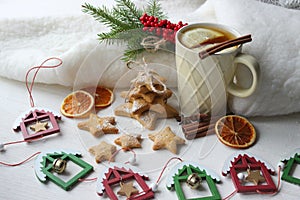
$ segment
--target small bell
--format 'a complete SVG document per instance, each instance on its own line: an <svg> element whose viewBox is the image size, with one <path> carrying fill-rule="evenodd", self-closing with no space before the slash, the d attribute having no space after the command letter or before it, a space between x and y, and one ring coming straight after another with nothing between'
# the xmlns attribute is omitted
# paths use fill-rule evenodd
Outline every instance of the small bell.
<svg viewBox="0 0 300 200"><path fill-rule="evenodd" d="M193 189L197 189L201 184L202 180L200 176L198 174L194 173L191 173L193 174L189 175L186 181L186 182L190 188L191 187Z"/></svg>
<svg viewBox="0 0 300 200"><path fill-rule="evenodd" d="M64 160L60 158L58 158L53 161L53 165L52 167L55 172L59 173L63 173L66 167L67 162Z"/></svg>

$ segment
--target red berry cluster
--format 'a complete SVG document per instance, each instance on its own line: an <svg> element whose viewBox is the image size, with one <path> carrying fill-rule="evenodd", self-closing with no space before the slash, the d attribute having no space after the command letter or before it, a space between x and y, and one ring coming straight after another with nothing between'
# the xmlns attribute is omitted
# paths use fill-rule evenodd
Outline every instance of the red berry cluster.
<svg viewBox="0 0 300 200"><path fill-rule="evenodd" d="M183 24L182 21L180 21L176 24L172 23L168 20L165 19L161 20L160 20L156 17L147 15L145 12L140 18L141 23L144 25L143 30L151 32L157 35L158 36L162 36L164 39L173 43L175 43L175 35L178 30L182 27L186 25L187 25L187 23Z"/></svg>

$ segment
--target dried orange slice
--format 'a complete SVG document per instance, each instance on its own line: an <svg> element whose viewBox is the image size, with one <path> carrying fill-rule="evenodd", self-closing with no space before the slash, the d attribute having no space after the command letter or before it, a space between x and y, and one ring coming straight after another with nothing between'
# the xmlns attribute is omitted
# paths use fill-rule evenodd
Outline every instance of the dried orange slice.
<svg viewBox="0 0 300 200"><path fill-rule="evenodd" d="M83 89L84 90L88 92L92 95L94 96L95 103L95 107L98 108L104 108L108 106L113 102L114 98L113 92L109 89L105 87L99 86L97 87L91 87Z"/></svg>
<svg viewBox="0 0 300 200"><path fill-rule="evenodd" d="M61 105L61 112L64 116L74 118L82 118L87 117L90 112L94 106L94 98L91 94L87 92L82 90L78 90L68 95L63 101Z"/></svg>
<svg viewBox="0 0 300 200"><path fill-rule="evenodd" d="M229 116L225 116L218 120L215 126L215 131L219 140L224 144L230 147L237 148L246 148L250 146L255 142L256 138L256 132L254 126L245 118L240 116L234 115L227 115Z"/></svg>

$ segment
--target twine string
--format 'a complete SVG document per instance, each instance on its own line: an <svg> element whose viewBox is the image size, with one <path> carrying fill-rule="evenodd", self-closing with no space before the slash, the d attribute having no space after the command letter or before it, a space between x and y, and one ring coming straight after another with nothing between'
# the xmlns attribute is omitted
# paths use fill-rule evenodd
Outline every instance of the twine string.
<svg viewBox="0 0 300 200"><path fill-rule="evenodd" d="M224 198L223 199L223 200L227 200L233 197L237 192L237 190L234 190L233 192Z"/></svg>
<svg viewBox="0 0 300 200"><path fill-rule="evenodd" d="M177 157L173 157L169 159L164 166L160 174L159 175L158 180L157 178L156 184L158 184L165 170L169 164L172 160L180 160L178 161L183 162L183 160L181 158Z"/></svg>
<svg viewBox="0 0 300 200"><path fill-rule="evenodd" d="M153 53L157 51L162 47L166 45L166 40L162 38L162 39L156 36L151 35L146 37L145 37L140 44L144 47L146 51L151 52Z"/></svg>
<svg viewBox="0 0 300 200"><path fill-rule="evenodd" d="M40 69L42 68L46 69L47 68L55 68L61 66L63 62L62 61L60 58L52 57L51 57L42 62L41 65L33 67L30 68L27 72L25 78L25 82L28 93L29 94L30 102L31 107L34 107L34 101L32 93L34 83L37 75ZM50 66L44 65L44 64L51 60L55 60L59 61L59 63L55 65L48 65ZM36 71L35 71L30 84L29 85L28 77L31 71L35 70L36 68Z"/></svg>
<svg viewBox="0 0 300 200"><path fill-rule="evenodd" d="M117 149L119 150L115 151L109 159L108 162L109 165L110 163L111 161L112 163L112 159L122 150L126 151L123 149ZM136 153L131 149L125 149L133 153L134 157L135 160L136 157ZM123 164L126 164L131 163L128 161Z"/></svg>
<svg viewBox="0 0 300 200"><path fill-rule="evenodd" d="M31 139L23 140L8 142L7 142L2 145L5 146L9 145L22 143L27 142L29 142L41 139L42 138L44 137L42 136L34 138Z"/></svg>
<svg viewBox="0 0 300 200"><path fill-rule="evenodd" d="M128 99L128 96L133 89L135 85L140 85L140 83L147 84L151 87L152 91L158 94L162 94L166 92L167 88L164 82L160 80L160 76L153 70L151 70L146 62L144 56L143 59L143 63L142 63L135 61L131 61L127 62L127 66L130 70L134 70L140 73L138 75L134 80L133 78L131 86L130 88L125 99ZM156 81L163 86L163 89L161 90L157 90L154 85L154 81ZM136 66L135 67L131 67L132 64L136 64Z"/></svg>
<svg viewBox="0 0 300 200"><path fill-rule="evenodd" d="M97 181L98 178L96 177L94 178L81 178L77 180L80 182L88 182Z"/></svg>
<svg viewBox="0 0 300 200"><path fill-rule="evenodd" d="M10 145L22 143L26 142L30 142L38 140L44 137L42 136L38 137L36 137L31 139L23 140L13 141L0 144L0 151L4 151L4 147Z"/></svg>
<svg viewBox="0 0 300 200"><path fill-rule="evenodd" d="M1 162L0 160L0 164L3 165L12 167L21 165L32 159L32 158L41 153L42 152L37 152L35 153L29 157L22 161L18 163L10 164L12 163Z"/></svg>

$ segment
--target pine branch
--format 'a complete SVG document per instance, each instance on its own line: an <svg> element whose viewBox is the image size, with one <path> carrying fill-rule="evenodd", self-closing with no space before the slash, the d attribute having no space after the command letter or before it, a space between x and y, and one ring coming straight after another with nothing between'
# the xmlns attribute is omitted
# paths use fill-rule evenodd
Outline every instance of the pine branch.
<svg viewBox="0 0 300 200"><path fill-rule="evenodd" d="M110 32L108 33L99 33L98 35L100 43L101 42L103 42L104 40L105 43L110 45L115 43L118 42L116 43L121 43L125 41L122 40L121 42L120 39L118 36L119 32Z"/></svg>
<svg viewBox="0 0 300 200"><path fill-rule="evenodd" d="M114 17L114 14L110 11L104 6L101 8L96 8L93 6L87 3L85 3L82 7L84 8L83 11L84 12L91 15L98 21L99 21L105 25L106 25L112 29L116 29L120 30L120 28L121 26L123 30L128 30L132 28L128 25L128 24L121 21Z"/></svg>
<svg viewBox="0 0 300 200"><path fill-rule="evenodd" d="M145 11L148 15L158 17L159 19L163 19L167 18L167 17L162 10L161 4L156 0L150 0L147 7L146 7Z"/></svg>
<svg viewBox="0 0 300 200"><path fill-rule="evenodd" d="M111 32L107 33L100 33L98 34L99 38L100 41L104 41L109 40L108 43L109 44L113 44L114 39L115 40L119 40L117 41L120 42L135 43L141 39L139 38L145 37L145 33L140 31L139 29L132 29L130 30L123 31L115 30L111 30Z"/></svg>
<svg viewBox="0 0 300 200"><path fill-rule="evenodd" d="M142 25L139 20L136 19L132 17L127 13L123 10L119 8L113 8L114 16L117 18L130 25L131 28L141 28L142 26Z"/></svg>
<svg viewBox="0 0 300 200"><path fill-rule="evenodd" d="M98 34L99 39L102 43L104 40L107 44L122 43L127 43L127 50L125 50L123 60L130 60L135 59L137 55L145 50L143 46L142 47L140 43L148 34L153 34L142 31L143 24L140 22L140 18L144 12L143 10L137 8L135 4L129 0L115 0L116 5L110 10L104 6L97 8L87 3L83 4L83 12L91 15L98 21L110 28L110 31L106 33L102 33ZM144 11L149 15L151 15L160 18L164 18L165 16L162 11L161 5L155 0L150 0L147 7Z"/></svg>
<svg viewBox="0 0 300 200"><path fill-rule="evenodd" d="M136 19L138 23L139 21L140 16L143 14L143 11L138 9L134 3L129 0L115 0L117 3L117 7L121 8L120 9L128 12L127 14L134 19Z"/></svg>
<svg viewBox="0 0 300 200"><path fill-rule="evenodd" d="M136 59L139 54L145 51L146 50L142 48L140 49L133 49L133 50L129 48L125 50L123 55L125 56L120 59L126 62L131 61Z"/></svg>
<svg viewBox="0 0 300 200"><path fill-rule="evenodd" d="M145 32L140 29L137 29L130 32L128 32L127 39L127 47L124 53L124 57L121 59L125 61L135 60L137 56L138 55L142 52L146 50L145 49L141 44L142 39L149 35L149 33Z"/></svg>

